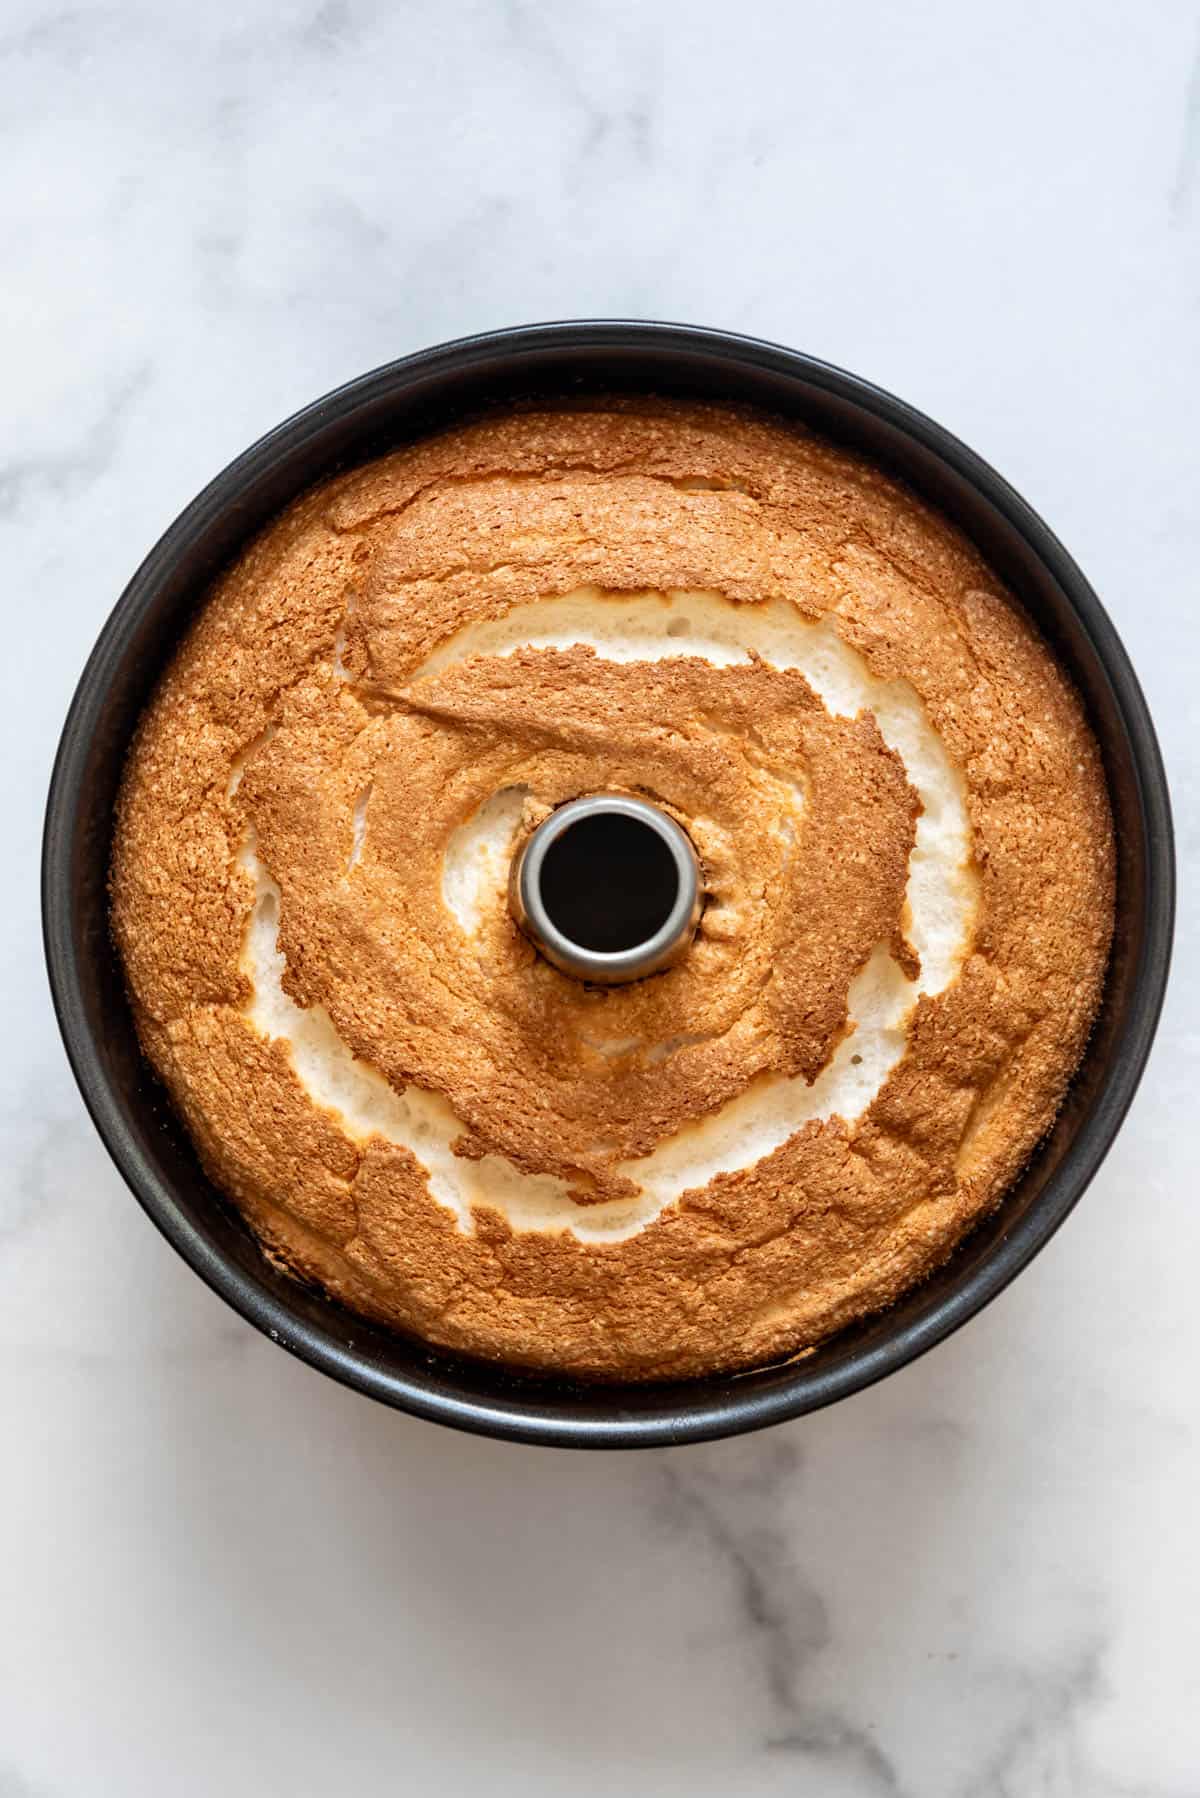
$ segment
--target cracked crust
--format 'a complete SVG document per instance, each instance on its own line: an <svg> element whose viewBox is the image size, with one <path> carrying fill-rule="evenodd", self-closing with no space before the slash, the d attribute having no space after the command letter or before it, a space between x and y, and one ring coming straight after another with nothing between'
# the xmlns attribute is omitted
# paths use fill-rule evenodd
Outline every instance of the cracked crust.
<svg viewBox="0 0 1200 1798"><path fill-rule="evenodd" d="M987 567L953 529L879 471L826 444L739 413L645 401L495 418L399 452L313 491L269 527L213 589L140 725L121 794L113 862L113 920L145 1049L188 1124L207 1167L280 1263L372 1317L462 1351L586 1375L654 1378L742 1366L798 1352L921 1280L1003 1192L1054 1118L1098 1006L1112 922L1114 849L1099 756L1073 691ZM912 1011L905 1053L861 1120L810 1123L764 1159L689 1192L628 1240L583 1243L570 1233L514 1231L495 1210L476 1209L472 1235L433 1196L415 1155L378 1135L364 1140L307 1095L287 1046L252 1023L244 949L254 893L237 859L249 831L280 890L286 992L299 1006L324 1008L345 1044L392 1083L444 1095L462 1125L456 1152L562 1178L581 1207L629 1192L628 1162L765 1076L816 1076L847 1031L847 989L879 942L913 975L903 890L920 802L871 716L831 717L801 676L759 661L718 668L699 658L615 664L580 646L422 665L463 627L590 584L609 592L708 590L743 608L784 597L807 619L829 619L880 680L908 679L965 783L979 893L971 943L956 979ZM536 958L497 898L468 938L441 899L446 841L494 792L525 789L524 828L575 793L613 786L651 793L689 828L703 861L707 906L691 956L665 976L601 993L581 987Z"/></svg>

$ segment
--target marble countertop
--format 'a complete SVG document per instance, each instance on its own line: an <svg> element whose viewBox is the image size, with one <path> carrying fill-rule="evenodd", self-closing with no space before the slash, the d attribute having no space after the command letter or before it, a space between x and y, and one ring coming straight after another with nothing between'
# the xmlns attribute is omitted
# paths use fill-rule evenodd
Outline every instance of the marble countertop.
<svg viewBox="0 0 1200 1798"><path fill-rule="evenodd" d="M1080 0L811 5L624 4L245 0L236 8L8 1L0 26L4 412L0 506L6 614L0 771L13 845L5 887L0 1214L0 1798L241 1798L266 1791L758 1798L1175 1798L1200 1793L1199 1488L1200 966L1191 889L1199 864L1196 424L1200 406L1200 28L1193 4ZM205 480L263 429L346 377L419 346L494 324L585 314L659 316L732 327L804 347L892 387L968 439L1054 523L1109 605L1144 681L1172 771L1184 901L1172 992L1150 1071L1118 1145L1081 1207L1038 1261L984 1316L918 1364L839 1408L744 1441L638 1455L574 1456L470 1439L386 1412L296 1364L221 1306L158 1239L108 1164L72 1086L50 1011L38 938L36 864L48 766L73 684L103 618L142 553Z"/></svg>

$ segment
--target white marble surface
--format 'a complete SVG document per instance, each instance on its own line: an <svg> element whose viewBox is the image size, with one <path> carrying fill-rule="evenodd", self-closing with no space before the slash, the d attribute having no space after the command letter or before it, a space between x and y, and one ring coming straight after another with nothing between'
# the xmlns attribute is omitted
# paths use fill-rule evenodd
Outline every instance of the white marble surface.
<svg viewBox="0 0 1200 1798"><path fill-rule="evenodd" d="M315 1792L865 1798L1165 1798L1200 1793L1198 1494L1200 962L1191 892L1198 867L1196 421L1200 392L1200 24L1192 4L1103 0L717 5L246 0L235 8L8 1L0 14L3 418L0 518L6 620L0 769L12 844L5 887L0 1216L0 1798L191 1798ZM384 1412L294 1363L223 1309L161 1244L108 1165L72 1087L50 1015L37 936L35 865L48 764L72 685L104 615L147 546L206 478L265 427L346 377L417 346L497 323L601 313L689 318L779 338L855 368L921 404L995 461L1054 523L1100 588L1143 674L1173 775L1185 883L1173 994L1148 1078L1118 1147L1084 1203L1033 1269L958 1338L883 1386L826 1414L742 1442L638 1456L571 1456L467 1439Z"/></svg>

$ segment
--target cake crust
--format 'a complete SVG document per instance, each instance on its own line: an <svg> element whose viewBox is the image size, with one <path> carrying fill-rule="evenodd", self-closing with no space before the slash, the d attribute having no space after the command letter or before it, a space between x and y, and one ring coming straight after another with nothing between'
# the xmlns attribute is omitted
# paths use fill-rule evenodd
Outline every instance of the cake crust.
<svg viewBox="0 0 1200 1798"><path fill-rule="evenodd" d="M209 593L139 726L119 799L112 871L112 918L144 1049L188 1125L206 1166L277 1261L368 1316L458 1351L585 1376L648 1378L739 1368L800 1352L924 1278L1000 1197L1055 1118L1099 1005L1113 919L1114 850L1101 760L1077 698L1041 640L972 546L909 491L857 457L789 428L724 409L642 400L492 417L385 457L309 492L261 535ZM689 830L701 862L706 903L693 947L679 967L623 988L589 989L542 961L512 923L505 902L506 856L552 807L585 792L618 789L653 797Z"/></svg>

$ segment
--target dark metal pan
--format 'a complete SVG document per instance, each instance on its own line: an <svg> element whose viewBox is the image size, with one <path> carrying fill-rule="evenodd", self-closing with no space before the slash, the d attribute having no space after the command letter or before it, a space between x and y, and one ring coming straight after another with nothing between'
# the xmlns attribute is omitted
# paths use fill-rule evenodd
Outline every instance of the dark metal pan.
<svg viewBox="0 0 1200 1798"><path fill-rule="evenodd" d="M1169 796L1152 724L1125 650L1094 592L1058 540L1006 482L954 437L896 398L847 373L787 349L721 332L654 323L566 322L490 333L418 353L351 382L288 420L240 456L191 503L152 550L116 605L84 670L65 725L50 788L43 854L44 929L51 988L66 1048L85 1101L107 1148L148 1215L199 1275L252 1323L299 1357L362 1392L428 1419L516 1440L597 1448L687 1442L758 1428L843 1398L909 1362L971 1317L1027 1264L1075 1205L1111 1145L1135 1091L1152 1042L1167 978L1175 896ZM796 1364L675 1384L578 1384L529 1376L446 1354L371 1325L277 1272L204 1174L160 1087L140 1055L108 927L107 883L113 803L124 757L141 708L212 577L268 519L305 488L335 470L497 402L620 389L751 404L800 421L884 463L960 524L1019 597L1082 693L1104 753L1119 846L1117 933L1101 1017L1055 1128L1004 1200L935 1275L886 1312L844 1332Z"/></svg>

